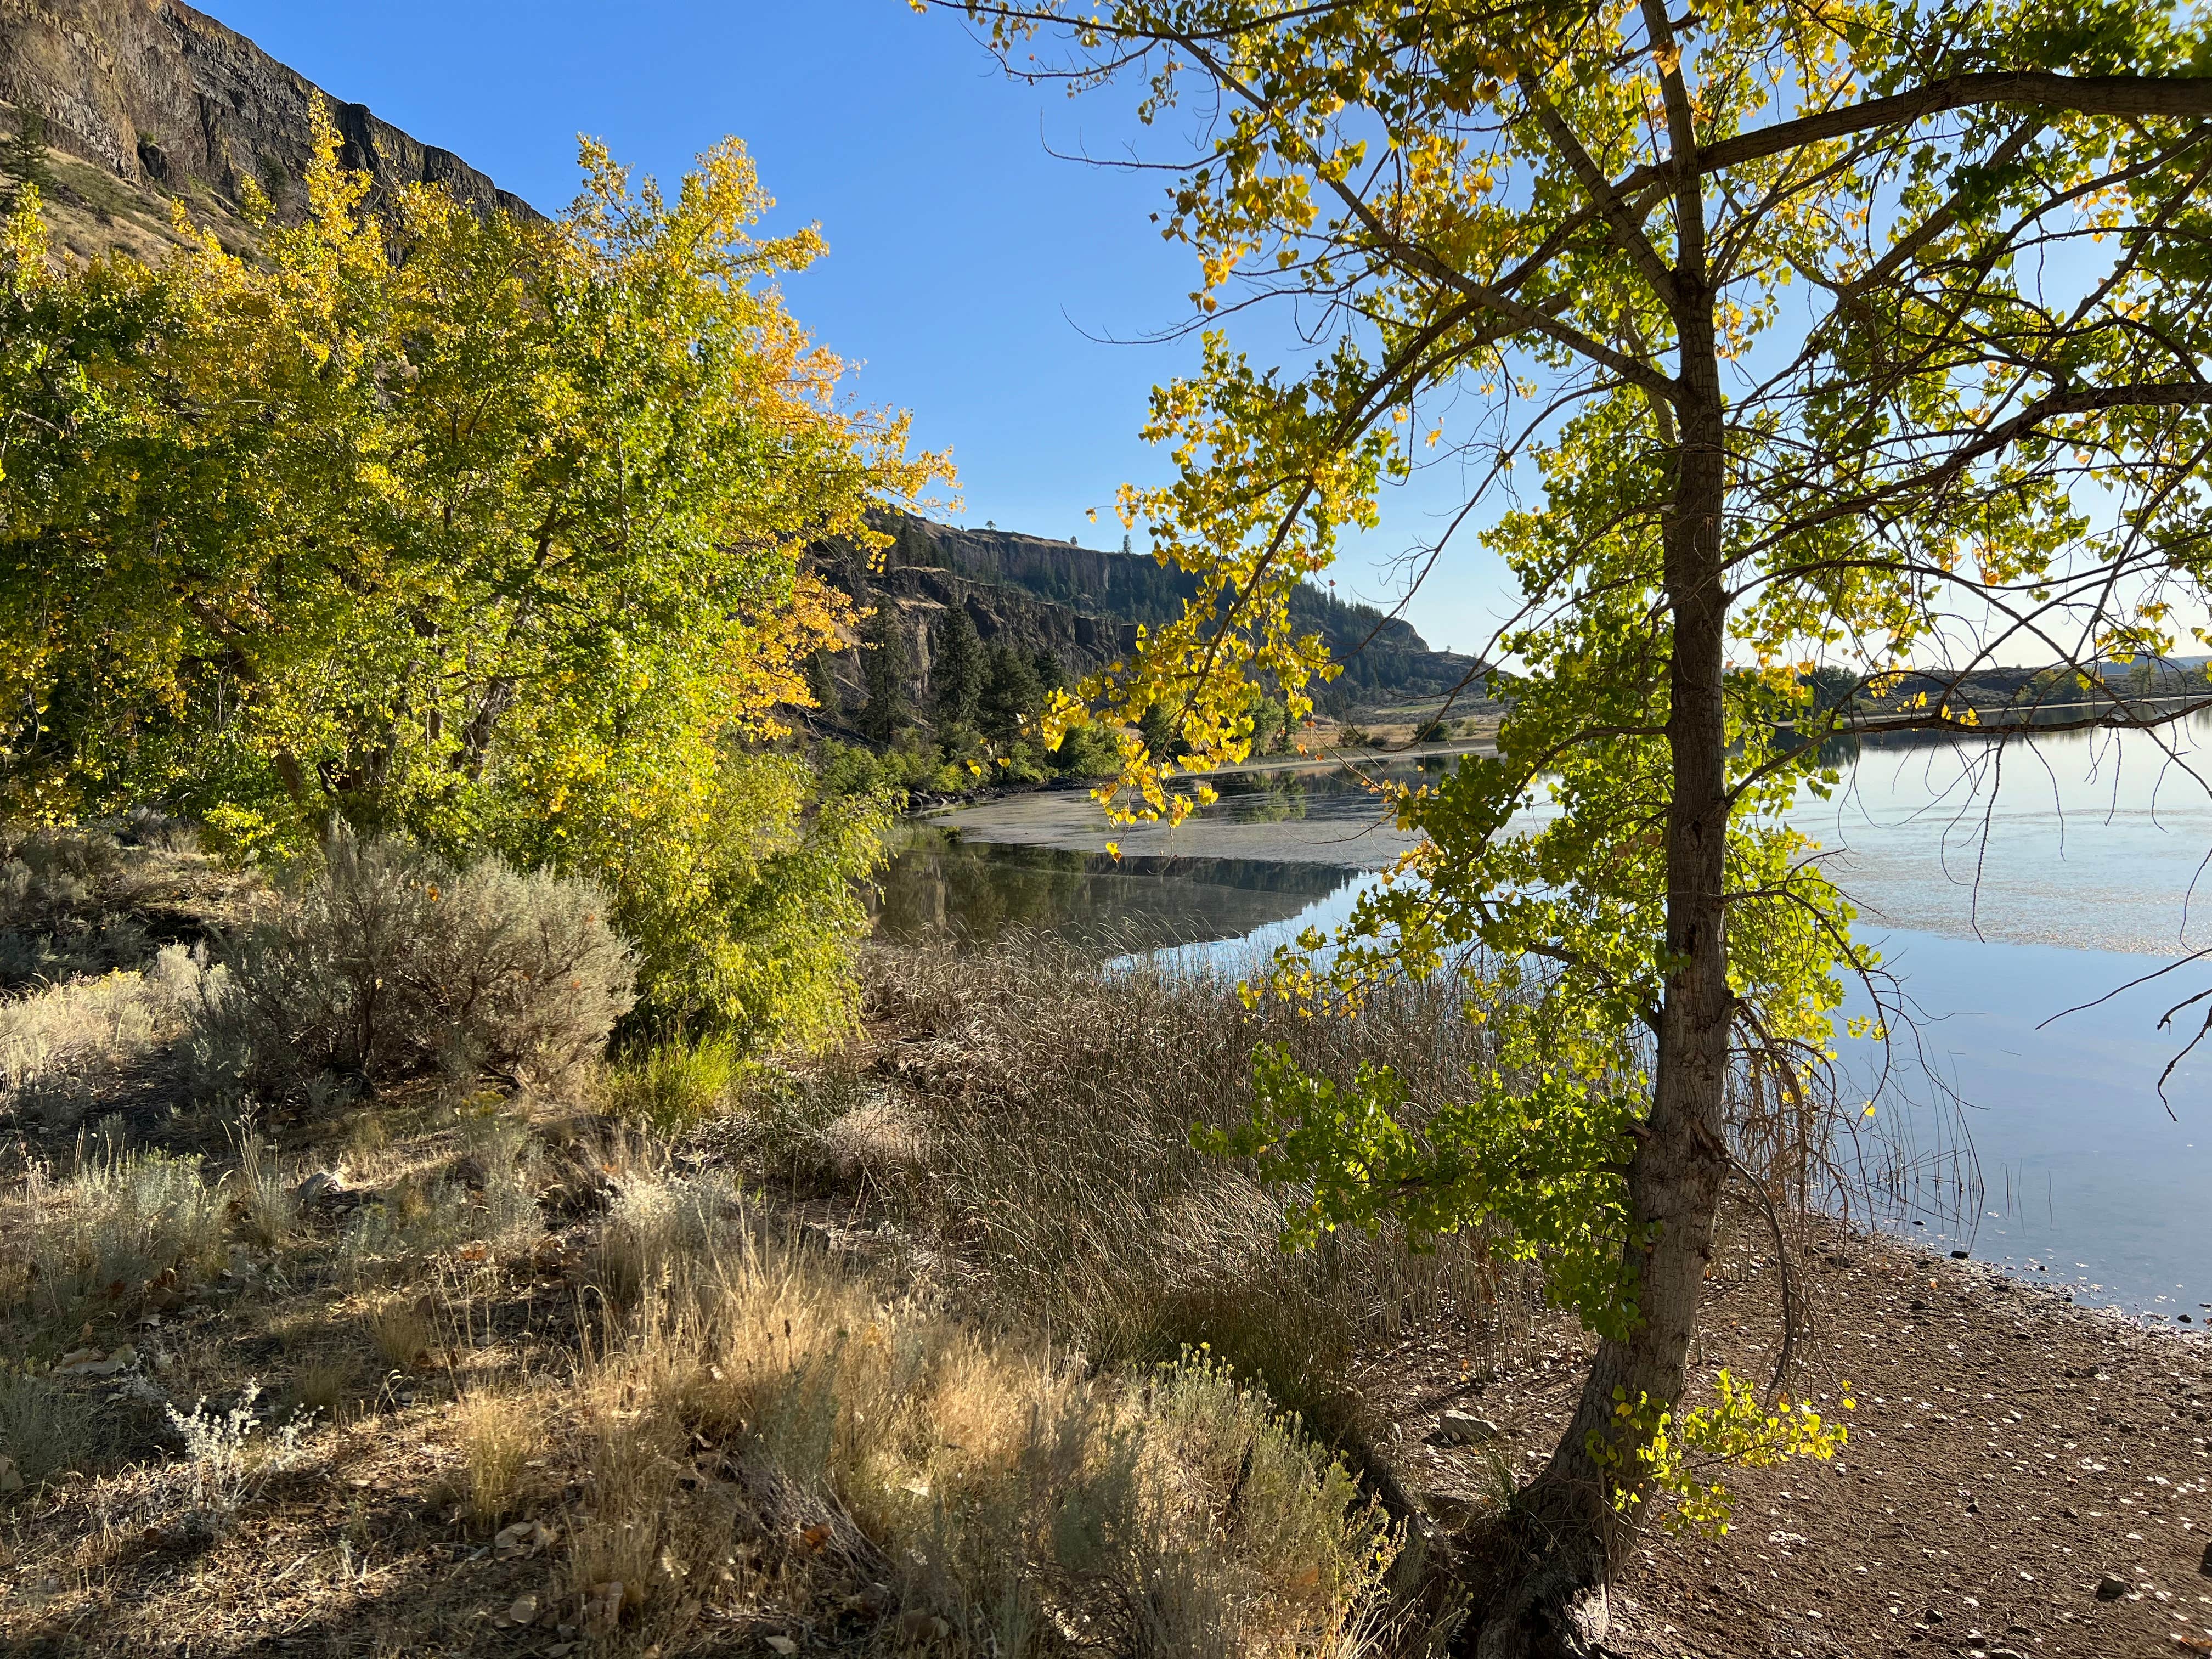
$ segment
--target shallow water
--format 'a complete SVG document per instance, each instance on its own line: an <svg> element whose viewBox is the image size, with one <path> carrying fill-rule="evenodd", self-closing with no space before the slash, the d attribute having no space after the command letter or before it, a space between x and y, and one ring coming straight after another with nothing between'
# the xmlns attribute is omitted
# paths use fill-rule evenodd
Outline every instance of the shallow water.
<svg viewBox="0 0 2212 1659"><path fill-rule="evenodd" d="M2212 940L2212 887L2196 892L2212 842L2212 722L2201 720L2165 742L2139 734L2049 735L2013 744L1867 744L1848 764L1843 788L1793 814L1906 988L1915 1021L1884 1053L1844 1039L1838 1051L1864 1094L1884 1057L1890 1076L1861 1146L1879 1219L1939 1249L1962 1248L2046 1282L2066 1282L2083 1302L2201 1324L2212 1306L2212 1042L2157 1084L2209 1006L2180 1016L2181 1033L2157 1029L2166 1008L2212 986L2212 959L2068 1014ZM1122 951L1152 950L1239 969L1310 925L1328 930L1409 840L1383 823L1358 780L1322 773L1232 781L1221 802L1176 828L1110 826L1080 791L1021 797L963 810L891 871L885 906L886 930L905 933L959 920L984 935L1017 921Z"/></svg>

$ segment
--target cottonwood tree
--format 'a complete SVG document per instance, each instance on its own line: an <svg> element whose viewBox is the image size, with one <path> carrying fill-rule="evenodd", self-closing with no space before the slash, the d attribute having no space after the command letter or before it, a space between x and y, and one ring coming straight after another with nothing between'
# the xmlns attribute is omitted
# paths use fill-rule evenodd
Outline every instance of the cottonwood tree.
<svg viewBox="0 0 2212 1659"><path fill-rule="evenodd" d="M1719 1524L1726 1503L1683 1450L1756 1461L1835 1444L1808 1413L1765 1414L1740 1387L1686 1411L1686 1373L1724 1188L1765 1143L1805 1140L1844 976L1873 966L1810 845L1782 816L1800 789L1828 787L1818 741L1848 709L1810 671L1845 668L1895 725L1998 738L2035 722L1970 697L1969 671L2002 659L2094 665L2166 648L2203 611L2212 118L2203 20L2137 4L1592 3L1413 0L1084 0L1078 3L956 3L1016 73L1089 88L1130 76L1155 131L1183 131L1162 227L1199 260L1203 367L1155 393L1146 435L1172 448L1174 482L1124 492L1121 510L1201 585L1185 614L1088 690L1124 715L1170 707L1195 766L1244 755L1264 671L1304 709L1330 664L1289 622L1291 595L1377 516L1380 490L1426 465L1467 485L1414 569L1485 549L1513 572L1526 603L1496 645L1520 672L1498 749L1395 805L1425 841L1362 909L1326 975L1286 963L1278 993L1352 1000L1376 975L1471 963L1470 1015L1490 1024L1494 1058L1458 1099L1411 1107L1387 1073L1338 1088L1262 1054L1254 1123L1231 1143L1299 1193L1294 1234L1394 1218L1418 1231L1500 1224L1598 1338L1578 1411L1496 1537L1467 1640L1482 1654L1593 1650L1606 1630L1605 1582L1644 1513ZM1255 364L1226 325L1271 299L1294 307L1311 360ZM2087 673L2069 676L2068 725L2155 722ZM1137 763L1124 781L1141 810L1179 812L1196 793Z"/></svg>
<svg viewBox="0 0 2212 1659"><path fill-rule="evenodd" d="M51 255L34 188L0 228L0 814L61 819L156 800L205 821L245 853L309 846L334 813L363 828L401 829L447 851L591 872L611 890L623 930L643 948L645 1007L659 1024L734 1026L763 1041L799 1035L846 997L842 939L865 923L849 879L870 863L870 820L859 808L811 811L801 765L769 750L784 705L805 702L808 658L840 640L849 611L808 568L808 549L835 538L879 547L869 514L915 498L943 463L908 451L904 417L850 407L837 396L842 367L786 310L775 283L821 252L816 233L755 236L768 200L741 146L725 142L667 194L586 143L580 199L556 221L474 214L434 186L409 189L379 218L319 104L301 223L276 223L249 186L246 211L262 219L258 257L240 258L179 217L189 244L157 270L117 254L72 268Z"/></svg>

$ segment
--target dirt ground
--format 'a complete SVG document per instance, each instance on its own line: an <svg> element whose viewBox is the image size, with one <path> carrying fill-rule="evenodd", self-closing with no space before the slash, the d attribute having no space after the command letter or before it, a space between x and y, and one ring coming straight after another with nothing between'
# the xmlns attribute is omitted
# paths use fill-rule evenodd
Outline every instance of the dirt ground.
<svg viewBox="0 0 2212 1659"><path fill-rule="evenodd" d="M1724 1540L1650 1538L1616 1592L1613 1646L1633 1659L1869 1659L1873 1656L2124 1656L2212 1651L2212 1346L2203 1337L2148 1330L1975 1263L1935 1259L1889 1239L1830 1228L1813 1254L1814 1327L1798 1386L1831 1402L1848 1381L1855 1396L1848 1446L1836 1461L1735 1474L1735 1522ZM1576 1395L1581 1356L1565 1338L1537 1339L1501 1376L1465 1371L1449 1333L1428 1331L1369 1358L1362 1381L1407 1484L1444 1515L1495 1490L1500 1463L1531 1471L1555 1443ZM1771 1252L1746 1242L1726 1251L1714 1280L1701 1368L1766 1381L1779 1335ZM1444 1443L1437 1429L1444 1409L1477 1415L1501 1431L1489 1447Z"/></svg>

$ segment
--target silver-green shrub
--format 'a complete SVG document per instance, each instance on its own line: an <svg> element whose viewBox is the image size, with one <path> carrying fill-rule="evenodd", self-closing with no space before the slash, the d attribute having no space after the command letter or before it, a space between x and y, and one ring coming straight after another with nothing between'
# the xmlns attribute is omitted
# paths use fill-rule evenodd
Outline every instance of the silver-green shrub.
<svg viewBox="0 0 2212 1659"><path fill-rule="evenodd" d="M395 838L360 839L334 834L312 872L287 883L262 916L223 943L225 977L210 986L195 1014L194 1050L208 1083L293 1095L329 1074L357 1077L372 1088L430 1070L542 1089L557 1087L599 1050L633 1000L635 957L609 923L605 896L586 880L514 871L490 858L459 870L434 854Z"/></svg>

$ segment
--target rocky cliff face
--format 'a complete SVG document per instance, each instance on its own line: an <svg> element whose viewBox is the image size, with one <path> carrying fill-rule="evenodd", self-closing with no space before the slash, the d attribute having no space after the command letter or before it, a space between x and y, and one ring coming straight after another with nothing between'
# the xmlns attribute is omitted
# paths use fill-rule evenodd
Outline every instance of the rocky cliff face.
<svg viewBox="0 0 2212 1659"><path fill-rule="evenodd" d="M1121 659L1135 648L1137 624L1179 617L1185 597L1196 591L1193 579L1146 556L1101 550L1011 532L967 530L902 516L882 525L896 537L878 570L865 571L854 557L825 559L823 574L863 604L894 611L906 636L909 694L916 708L927 708L933 688L930 672L933 629L945 608L965 608L981 640L1056 655L1071 681ZM1316 689L1318 706L1339 714L1455 693L1462 714L1485 707L1479 688L1462 686L1480 672L1473 659L1431 649L1410 624L1309 592L1296 608L1300 625L1321 633L1346 671L1331 686ZM830 665L846 710L856 710L866 699L860 653L841 652Z"/></svg>
<svg viewBox="0 0 2212 1659"><path fill-rule="evenodd" d="M906 639L909 696L916 708L927 708L933 691L933 658L936 626L947 609L963 608L984 644L1003 643L1028 653L1050 652L1073 679L1121 659L1135 645L1135 625L1077 611L1000 582L976 579L939 567L899 562L896 548L883 570L863 572L854 559L830 559L822 568L831 581L870 607L891 611ZM855 647L836 653L829 662L844 714L857 712L866 698L860 652Z"/></svg>
<svg viewBox="0 0 2212 1659"><path fill-rule="evenodd" d="M178 0L0 0L0 92L12 131L17 110L28 107L45 117L50 149L80 164L56 168L63 192L91 225L113 228L108 243L137 250L141 234L167 237L167 198L182 198L229 240L245 180L257 179L287 217L301 210L297 185L310 155L309 107L321 90L238 33ZM343 139L345 165L369 174L380 196L411 183L436 182L481 210L534 211L452 153L422 143L358 105L330 100L331 115Z"/></svg>

